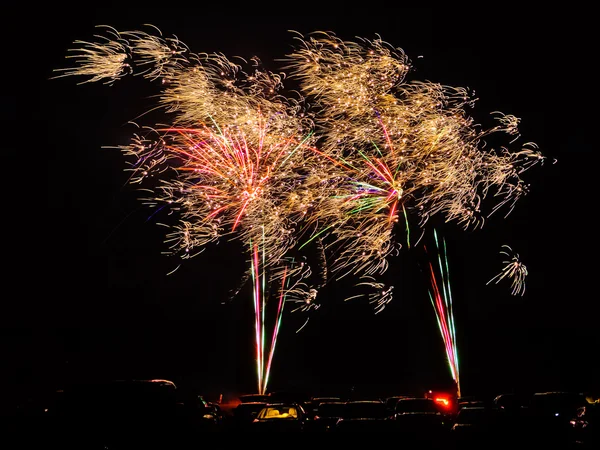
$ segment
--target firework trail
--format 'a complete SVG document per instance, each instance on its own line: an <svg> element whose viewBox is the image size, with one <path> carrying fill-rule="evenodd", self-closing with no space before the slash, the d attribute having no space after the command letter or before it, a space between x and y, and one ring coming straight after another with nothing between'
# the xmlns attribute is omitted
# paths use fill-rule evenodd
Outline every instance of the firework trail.
<svg viewBox="0 0 600 450"><path fill-rule="evenodd" d="M259 246L255 246L252 255L252 261L251 268L253 283L255 318L256 346L256 357L258 388L258 393L263 394L267 392L268 379L270 370L271 363L275 348L285 302L283 286L282 287L277 304L277 309L270 348L266 344L266 307L265 286L267 278L265 272L265 264L259 262L260 253L258 247ZM282 286L286 281L286 272L282 279Z"/></svg>
<svg viewBox="0 0 600 450"><path fill-rule="evenodd" d="M256 326L257 360L259 393L268 393L268 385L272 363L285 307L290 304L293 312L301 310L306 312L314 309L318 309L320 305L314 301L316 296L316 289L308 290L304 280L310 277L310 268L303 262L298 262L291 258L286 258L286 264L280 265L278 269L279 273L271 274L270 278L275 286L275 291L271 293L267 284L269 277L266 276L264 268L265 264L260 264L258 247L256 248L253 257L252 271L254 286L254 298ZM276 309L272 315L273 325L269 324L268 309L268 299L276 299ZM267 341L266 330L272 329L270 341Z"/></svg>
<svg viewBox="0 0 600 450"><path fill-rule="evenodd" d="M444 345L448 364L451 375L456 384L458 396L461 396L459 369L459 364L456 339L456 331L453 308L453 302L450 283L448 263L445 240L442 240L441 247L438 238L437 232L434 228L434 236L437 254L437 268L432 261L428 261L428 269L430 282L429 289L429 296L436 315L437 322ZM426 253L428 249L424 246Z"/></svg>
<svg viewBox="0 0 600 450"><path fill-rule="evenodd" d="M502 279L507 279L511 281L511 294L514 296L519 295L523 296L525 292L526 279L528 272L526 265L524 265L520 259L519 254L513 251L512 248L507 245L503 245L500 254L505 255L508 259L503 261L504 266L501 271L486 283L487 286L494 281L497 285Z"/></svg>

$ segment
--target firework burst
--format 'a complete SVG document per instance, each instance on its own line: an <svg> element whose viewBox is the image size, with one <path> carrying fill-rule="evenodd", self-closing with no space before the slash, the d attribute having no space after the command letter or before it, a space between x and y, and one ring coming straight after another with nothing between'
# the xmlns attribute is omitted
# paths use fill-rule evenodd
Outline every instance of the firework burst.
<svg viewBox="0 0 600 450"><path fill-rule="evenodd" d="M503 208L509 213L529 187L521 177L524 171L545 160L534 143L517 144L519 118L494 111L495 126L485 130L466 113L477 101L467 89L434 83L406 80L412 65L404 52L379 38L344 42L332 33L316 32L307 37L296 35L297 48L285 57L284 73L266 72L256 58L238 65L222 54L194 53L176 37L165 38L159 30L118 32L106 26L107 36L96 36L100 42L75 41L81 48L74 51L75 66L60 70L61 76L83 76L87 82L113 83L128 74L161 83L157 108L165 113L167 123L140 127L129 144L119 147L130 161L131 183L144 185L146 204L178 212L180 219L166 236L170 251L185 258L197 255L208 245L224 238L241 240L247 253L254 294L259 392L265 392L275 344L286 300L296 304L295 311L315 310L317 290L330 280L350 276L358 277L357 285L370 287L369 301L379 313L392 298L393 289L376 278L387 271L389 258L411 244L410 227L420 228L422 237L432 217L439 217L464 229L482 227L486 219ZM458 368L451 311L447 275L437 282L432 271L432 295L454 378L458 384ZM321 281L316 287L307 282L311 269L289 255L314 243L320 256ZM267 297L277 299L273 339L265 339ZM524 266L514 263L495 280L512 276L520 293ZM285 77L298 81L301 88L292 95L282 94ZM491 142L508 137L509 143L496 146ZM268 286L278 286L273 296Z"/></svg>
<svg viewBox="0 0 600 450"><path fill-rule="evenodd" d="M332 163L322 176L329 181L323 185L321 198L310 219L315 223L316 235L329 237L328 249L335 255L332 272L342 276L349 274L369 277L387 271L389 257L397 253L401 247L396 225L403 217L408 240L409 223L424 228L432 217L441 216L447 222L453 222L465 229L483 226L485 219L504 206L510 212L519 198L527 192L527 186L521 178L523 171L544 160L534 143L526 143L513 153L505 147L484 149L493 136L508 137L512 145L518 137L518 118L497 112L492 113L498 125L483 130L466 112L477 101L467 90L428 82L406 81L411 65L404 52L379 39L344 42L331 33L318 32L306 37L298 35L299 47L286 57L287 68L300 83L302 91L316 106L315 125L320 137L319 152ZM486 213L484 200L494 203Z"/></svg>
<svg viewBox="0 0 600 450"><path fill-rule="evenodd" d="M118 147L128 158L131 184L143 185L145 205L179 212L180 221L170 227L166 240L171 252L185 259L198 255L208 245L224 238L240 240L247 250L254 295L258 380L258 392L265 392L285 301L290 288L291 300L298 297L307 268L293 264L285 255L296 243L295 228L309 210L314 193L309 189L297 189L303 180L316 178L318 154L313 151L314 140L310 119L302 115L299 101L279 95L282 84L280 75L262 70L258 60L252 60L252 71L248 73L222 55L193 54L179 39L138 31L118 32L111 28L109 35L97 44L87 43L78 55L77 66L66 71L65 75L87 76L90 81L107 81L111 83L126 75L138 75L150 81L160 80L159 106L168 118L168 125L139 126L130 144ZM272 293L277 310L272 339L267 340L267 300ZM270 285L279 286L273 294Z"/></svg>

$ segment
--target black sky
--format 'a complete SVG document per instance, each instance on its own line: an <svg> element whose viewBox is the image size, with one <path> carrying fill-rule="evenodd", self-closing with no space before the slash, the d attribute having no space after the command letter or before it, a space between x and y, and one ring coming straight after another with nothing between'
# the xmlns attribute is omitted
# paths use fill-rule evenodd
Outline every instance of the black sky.
<svg viewBox="0 0 600 450"><path fill-rule="evenodd" d="M538 144L547 161L524 175L532 190L506 219L495 216L477 233L447 228L463 389L465 393L556 389L599 390L598 333L599 306L595 292L597 148L592 136L594 83L591 13L578 9L524 11L495 6L484 9L379 7L375 10L321 12L312 8L300 13L229 7L167 8L105 4L77 6L54 3L36 10L34 20L22 9L6 36L9 63L3 70L3 112L5 154L3 223L5 248L3 311L0 343L3 380L23 390L89 377L163 377L207 391L248 392L255 388L251 298L242 296L223 304L229 290L237 286L245 265L233 245L219 244L183 266L173 276L165 276L178 262L164 255L164 231L140 204L136 190L126 183L125 160L119 152L100 147L126 144L133 133L127 123L154 104L136 80L124 79L113 86L77 85L76 78L50 79L75 39L90 40L96 25L111 25L118 29L137 29L150 22L167 35L175 34L195 52L221 52L228 56L259 57L268 68L292 49L291 32L332 31L344 39L380 37L405 51L415 66L411 77L474 89L479 99L474 115L480 121L496 110L522 118L521 139ZM276 354L271 381L273 389L304 385L317 391L352 386L378 386L391 392L424 388L450 380L441 342L426 291L419 291L419 271L400 256L385 276L396 285L396 300L377 316L369 305L342 303L331 285L322 295L322 306L299 333L303 318L286 316ZM505 243L519 253L530 272L524 297L511 296L509 284L485 285L500 267L499 249Z"/></svg>

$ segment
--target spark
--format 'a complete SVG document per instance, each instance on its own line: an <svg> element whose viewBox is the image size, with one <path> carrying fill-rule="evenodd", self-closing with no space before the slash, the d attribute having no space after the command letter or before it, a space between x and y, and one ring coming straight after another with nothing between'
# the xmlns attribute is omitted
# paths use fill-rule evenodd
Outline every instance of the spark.
<svg viewBox="0 0 600 450"><path fill-rule="evenodd" d="M519 254L513 251L511 247L507 245L503 245L500 254L508 258L503 261L504 266L500 272L489 280L486 284L487 285L493 282L497 284L504 279L510 280L511 284L511 294L515 296L519 295L524 296L526 284L526 279L528 275L528 271L526 266L520 259Z"/></svg>
<svg viewBox="0 0 600 450"><path fill-rule="evenodd" d="M63 72L62 74L52 78L58 78L68 76L85 76L89 78L79 84L102 81L106 84L111 84L131 72L131 66L126 61L130 55L128 42L113 27L103 26L98 26L107 29L107 36L99 35L94 36L102 41L98 42L90 42L77 40L73 43L81 47L68 50L75 53L67 56L67 58L73 58L75 63L74 67L54 69L57 72Z"/></svg>

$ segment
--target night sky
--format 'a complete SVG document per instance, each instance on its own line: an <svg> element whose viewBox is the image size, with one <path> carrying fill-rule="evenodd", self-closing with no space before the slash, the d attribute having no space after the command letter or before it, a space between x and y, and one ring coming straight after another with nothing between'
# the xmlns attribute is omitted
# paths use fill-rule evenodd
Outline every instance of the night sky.
<svg viewBox="0 0 600 450"><path fill-rule="evenodd" d="M95 25L110 25L120 30L137 29L150 22L168 36L175 34L195 52L221 52L227 56L259 57L268 68L277 69L277 59L290 52L294 43L291 32L331 31L345 39L380 37L406 53L415 67L409 78L474 89L479 100L471 115L483 122L493 110L521 117L521 140L536 142L547 161L522 175L532 189L509 216L492 216L481 230L467 231L448 223L444 228L450 265L463 395L568 389L599 392L600 371L595 259L598 253L596 216L598 154L594 131L591 14L583 10L513 10L496 4L483 10L383 7L366 11L321 13L311 8L297 14L247 8L208 9L119 7L102 2L82 8L76 21L66 12L75 7L57 3L37 9L31 21L23 10L5 37L2 121L4 125L3 221L4 251L0 352L2 381L25 393L90 378L166 378L209 394L255 391L252 302L247 289L231 301L227 294L241 282L246 258L235 243L221 242L166 276L180 261L165 255L164 229L156 224L169 218L155 216L138 201L139 192L127 183L126 160L118 150L102 148L127 144L135 128L126 123L155 105L149 83L131 76L112 85L78 84L78 78L51 79L75 40L91 40ZM273 390L297 387L316 392L362 389L394 394L422 390L451 382L442 343L420 271L408 256L393 258L384 278L395 285L395 300L377 316L366 301L343 302L346 285L331 283L317 298L321 305L299 333L306 316L285 315L269 384ZM518 253L530 272L524 296L512 296L509 283L485 284L502 268L500 250L505 243Z"/></svg>

